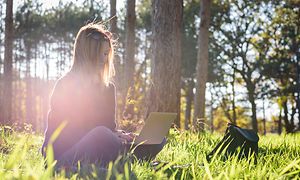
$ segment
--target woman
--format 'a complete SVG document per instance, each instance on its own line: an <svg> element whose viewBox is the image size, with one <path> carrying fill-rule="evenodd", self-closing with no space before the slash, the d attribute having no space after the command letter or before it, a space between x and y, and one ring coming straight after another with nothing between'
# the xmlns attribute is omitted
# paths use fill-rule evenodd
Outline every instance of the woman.
<svg viewBox="0 0 300 180"><path fill-rule="evenodd" d="M113 57L114 53L113 41L110 32L104 29L102 25L94 23L90 23L82 27L77 34L74 46L73 59L73 63L70 71L60 78L56 83L51 96L50 103L50 109L48 113L48 125L45 134L45 139L42 148L43 157L46 157L46 149L50 143L53 147L54 157L57 161L57 167L64 166L76 165L78 161L89 163L99 163L105 167L109 162L116 159L120 152L128 149L126 143L132 141L134 137L132 133L126 133L116 129L115 108L116 104L115 87L110 81L114 73ZM166 141L161 144L149 146L144 145L137 148L134 153L139 158L153 158L162 148ZM65 124L58 136L53 142L50 138L61 124Z"/></svg>

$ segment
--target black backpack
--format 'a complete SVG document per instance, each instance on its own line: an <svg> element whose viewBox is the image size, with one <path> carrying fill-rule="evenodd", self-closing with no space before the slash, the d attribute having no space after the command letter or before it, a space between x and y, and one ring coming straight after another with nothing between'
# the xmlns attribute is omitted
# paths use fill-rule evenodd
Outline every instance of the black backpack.
<svg viewBox="0 0 300 180"><path fill-rule="evenodd" d="M206 157L207 161L209 162L215 153L221 154L225 148L225 157L226 159L230 156L238 153L238 158L240 159L246 157L246 158L253 154L254 154L255 158L255 162L256 161L256 157L258 153L258 145L259 137L255 131L248 129L244 129L228 122L228 126L226 130L225 135L223 138L216 146Z"/></svg>

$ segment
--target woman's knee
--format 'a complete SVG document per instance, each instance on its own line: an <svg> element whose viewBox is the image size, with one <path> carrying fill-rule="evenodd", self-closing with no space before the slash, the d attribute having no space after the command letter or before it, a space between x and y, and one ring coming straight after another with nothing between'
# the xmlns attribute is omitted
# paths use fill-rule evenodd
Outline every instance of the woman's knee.
<svg viewBox="0 0 300 180"><path fill-rule="evenodd" d="M90 131L90 133L98 136L109 135L113 134L113 132L108 128L104 126L98 126L94 128Z"/></svg>
<svg viewBox="0 0 300 180"><path fill-rule="evenodd" d="M98 126L96 127L90 131L90 133L94 138L97 142L96 143L100 145L100 144L104 145L109 146L109 145L114 146L116 147L121 145L121 142L120 142L118 137L108 128L103 126Z"/></svg>

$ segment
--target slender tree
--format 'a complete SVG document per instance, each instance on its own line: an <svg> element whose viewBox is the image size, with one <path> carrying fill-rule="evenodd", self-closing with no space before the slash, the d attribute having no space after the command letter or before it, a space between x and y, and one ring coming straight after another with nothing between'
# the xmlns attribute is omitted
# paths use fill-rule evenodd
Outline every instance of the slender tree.
<svg viewBox="0 0 300 180"><path fill-rule="evenodd" d="M151 74L152 84L151 86L148 100L150 104L148 109L148 113L153 111L178 112L178 117L175 124L180 127L180 87L181 47L182 24L183 6L183 0L178 0L168 1L154 0L152 3L152 11L153 15L152 22L153 42L152 46L153 54Z"/></svg>
<svg viewBox="0 0 300 180"><path fill-rule="evenodd" d="M110 27L111 25L110 29L112 33L117 33L117 21L116 6L116 0L110 0L110 17L112 18L110 22Z"/></svg>
<svg viewBox="0 0 300 180"><path fill-rule="evenodd" d="M3 114L3 103L2 105L3 99L2 100L3 95L3 75L4 74L0 73L0 114ZM4 32L4 27L3 29L4 23L3 25L2 20L4 20L3 15L3 11L4 3L1 3L0 6L0 17L1 21L0 26L0 34L3 34ZM0 72L2 72L3 66L3 62L4 64L2 56L0 56ZM2 36L0 36L0 52L2 52L3 42ZM2 118L0 115L0 125L2 121ZM5 1L0 1L3 2Z"/></svg>
<svg viewBox="0 0 300 180"><path fill-rule="evenodd" d="M194 96L193 89L195 85L194 80L192 77L189 81L188 79L188 84L186 92L186 101L185 118L185 129L189 129L189 127L191 119L192 100Z"/></svg>
<svg viewBox="0 0 300 180"><path fill-rule="evenodd" d="M135 4L135 0L127 0L127 6L126 25L126 29L125 50L124 71L125 80L124 81L124 96L126 100L125 101L124 115L130 120L133 116L133 104L128 101L130 101L130 97L128 97L128 95L133 96L133 92L135 64L135 29L136 19Z"/></svg>
<svg viewBox="0 0 300 180"><path fill-rule="evenodd" d="M199 47L197 56L198 58L197 64L196 87L196 91L194 103L194 115L193 124L195 128L198 126L197 124L199 120L199 129L200 131L204 130L205 114L205 95L207 78L208 70L208 50L209 32L208 30L210 22L210 12L211 0L202 0L201 2L200 15L201 20L200 24L198 42Z"/></svg>
<svg viewBox="0 0 300 180"><path fill-rule="evenodd" d="M32 85L31 68L32 48L31 40L26 41L26 39L24 45L25 43L26 59L26 123L32 123L33 121L33 107L34 107L32 89Z"/></svg>
<svg viewBox="0 0 300 180"><path fill-rule="evenodd" d="M195 82L194 78L196 69L197 57L197 48L196 50L197 44L197 30L195 20L198 17L194 15L199 13L200 6L199 5L199 1L195 0L192 0L184 6L183 13L183 25L182 48L182 56L181 65L182 63L181 70L182 74L181 75L181 81L182 79L181 86L185 93L185 99L186 103L185 110L185 120L184 118L185 129L189 129L191 126L192 108L194 96L193 90L195 86Z"/></svg>
<svg viewBox="0 0 300 180"><path fill-rule="evenodd" d="M12 48L13 42L13 0L7 0L6 3L6 8L5 29L5 42L4 63L4 98L3 96L4 104L4 110L3 114L4 116L0 119L2 124L4 124L11 123L11 119L12 99L12 64L13 46Z"/></svg>

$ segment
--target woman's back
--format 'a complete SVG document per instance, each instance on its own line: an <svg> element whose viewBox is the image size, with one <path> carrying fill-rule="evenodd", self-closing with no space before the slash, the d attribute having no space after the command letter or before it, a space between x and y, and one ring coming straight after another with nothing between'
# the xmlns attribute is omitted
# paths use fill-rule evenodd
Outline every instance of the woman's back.
<svg viewBox="0 0 300 180"><path fill-rule="evenodd" d="M66 125L63 129L58 137L53 144L54 154L57 157L77 142L90 130L97 126L104 126L114 131L116 126L115 121L115 88L113 84L111 84L107 87L103 86L99 83L94 83L86 84L82 82L72 73L68 73L56 82L50 101L50 109L48 113L48 125L45 134L45 140L43 145L43 149L48 143L49 139L54 131L61 123L65 121Z"/></svg>

